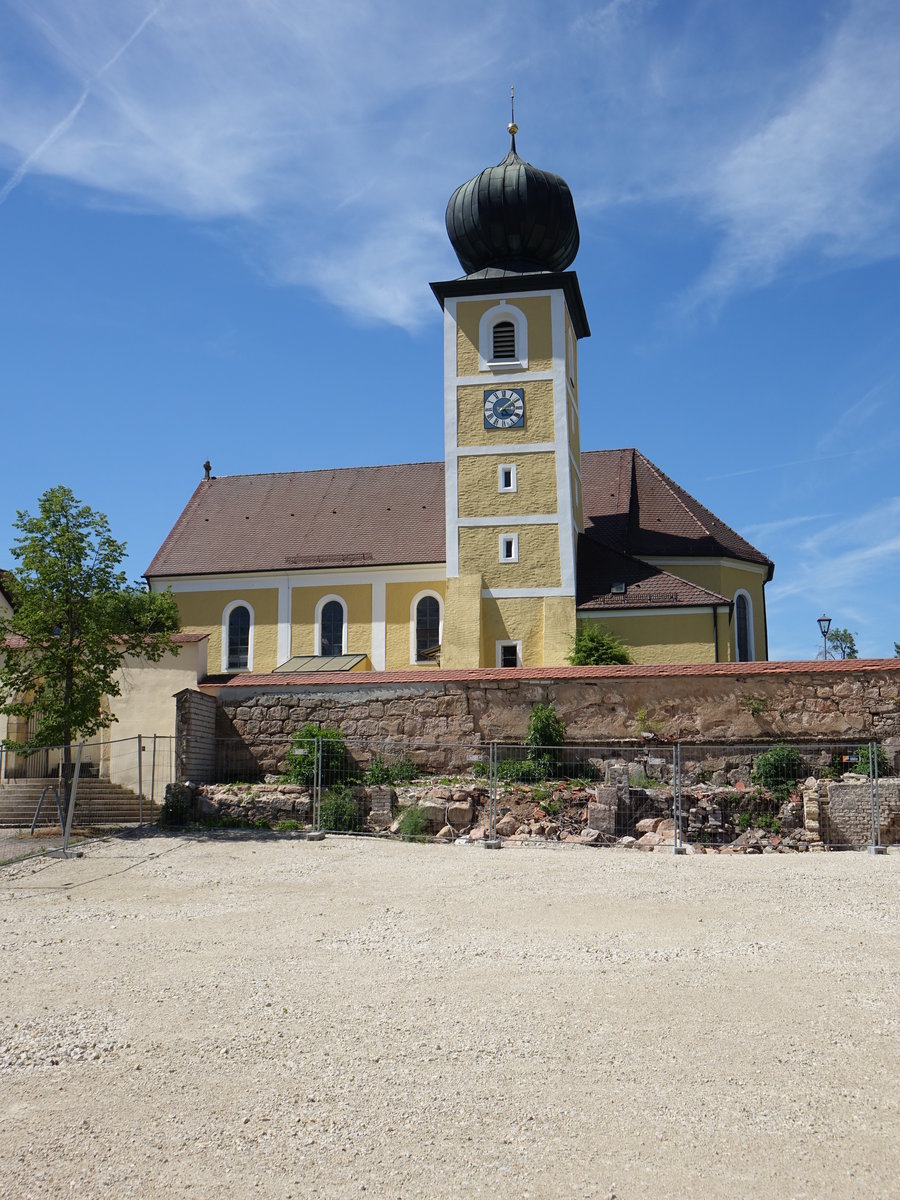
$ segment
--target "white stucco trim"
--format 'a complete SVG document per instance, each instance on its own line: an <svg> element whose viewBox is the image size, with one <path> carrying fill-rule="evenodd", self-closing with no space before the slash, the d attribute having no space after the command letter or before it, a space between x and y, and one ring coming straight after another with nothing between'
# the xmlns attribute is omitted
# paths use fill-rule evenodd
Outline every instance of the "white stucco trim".
<svg viewBox="0 0 900 1200"><path fill-rule="evenodd" d="M528 370L528 342L527 319L523 310L509 303L507 299L486 310L479 321L479 367L481 371L489 371L493 373L506 373L513 370ZM495 325L504 321L512 322L515 332L516 359L508 360L493 360L493 329Z"/></svg>
<svg viewBox="0 0 900 1200"><path fill-rule="evenodd" d="M734 661L739 662L747 661L751 662L756 661L754 630L754 611L752 597L745 589L740 588L735 591L733 603L733 613ZM738 597L743 597L747 605L748 629L748 648L749 658L744 660L739 658L738 639L737 607Z"/></svg>
<svg viewBox="0 0 900 1200"><path fill-rule="evenodd" d="M510 359L508 370L503 370L498 364L494 364L489 372L479 375L459 376L456 381L458 386L462 387L473 386L501 386L500 381L495 381L492 377L503 374L502 386L513 386L530 382L547 381L553 379L553 371L540 370L530 371L522 370L518 363Z"/></svg>
<svg viewBox="0 0 900 1200"><path fill-rule="evenodd" d="M439 643L442 642L443 630L444 608L443 598L436 592L428 588L417 593L413 598L410 605L410 665L417 665L419 661L417 657L417 607L420 601L428 596L437 600L439 607Z"/></svg>
<svg viewBox="0 0 900 1200"><path fill-rule="evenodd" d="M288 575L272 573L237 573L188 577L159 577L151 581L151 590L155 592L169 588L173 593L276 589L286 584L287 589L306 587L332 587L344 584L378 584L429 582L445 579L445 564L442 562L405 567L355 567L305 573L299 572Z"/></svg>
<svg viewBox="0 0 900 1200"><path fill-rule="evenodd" d="M348 610L346 601L338 594L332 593L324 596L317 602L314 619L314 640L315 654L322 655L321 624L321 616L325 605L331 602L336 602L340 604L343 613L342 628L342 643L341 654L348 654Z"/></svg>
<svg viewBox="0 0 900 1200"><path fill-rule="evenodd" d="M509 456L515 454L546 452L553 452L557 446L554 442L546 442L542 443L518 443L459 447L456 452L459 457L465 456L494 455L499 454Z"/></svg>
<svg viewBox="0 0 900 1200"><path fill-rule="evenodd" d="M504 513L486 517L474 517L460 518L458 523L459 527L487 527L505 525L539 525L556 524L558 519L557 514L505 515Z"/></svg>
<svg viewBox="0 0 900 1200"><path fill-rule="evenodd" d="M570 467L569 406L566 372L566 306L563 291L553 291L551 299L552 349L554 369L553 393L557 483L557 509L559 516L559 550L562 587L568 592L575 593L575 542L569 530L574 518L571 490Z"/></svg>
<svg viewBox="0 0 900 1200"><path fill-rule="evenodd" d="M288 579L283 578L278 580L277 637L277 664L285 663L291 656L292 635L291 612L291 591Z"/></svg>
<svg viewBox="0 0 900 1200"><path fill-rule="evenodd" d="M496 667L502 667L502 649L513 645L516 649L516 663L517 667L522 667L522 643L521 639L517 640L510 639L496 641Z"/></svg>
<svg viewBox="0 0 900 1200"><path fill-rule="evenodd" d="M244 598L239 598L231 601L225 606L222 616L221 647L221 672L232 674L253 670L254 656L255 613L252 604ZM239 607L247 608L250 616L250 620L247 668L232 669L228 664L228 629L230 616L233 610Z"/></svg>
<svg viewBox="0 0 900 1200"><path fill-rule="evenodd" d="M386 670L386 584L383 579L372 584L372 611L371 634L372 642L370 654L373 670Z"/></svg>
<svg viewBox="0 0 900 1200"><path fill-rule="evenodd" d="M444 308L444 426L445 458L445 488L446 578L457 578L459 573L459 558L458 519L459 510L458 491L458 429L457 408L458 404L457 359L457 304L455 299L447 299Z"/></svg>
<svg viewBox="0 0 900 1200"><path fill-rule="evenodd" d="M574 594L567 592L561 587L527 587L523 588L482 588L482 598L487 599L529 598L551 596L568 596L574 601Z"/></svg>

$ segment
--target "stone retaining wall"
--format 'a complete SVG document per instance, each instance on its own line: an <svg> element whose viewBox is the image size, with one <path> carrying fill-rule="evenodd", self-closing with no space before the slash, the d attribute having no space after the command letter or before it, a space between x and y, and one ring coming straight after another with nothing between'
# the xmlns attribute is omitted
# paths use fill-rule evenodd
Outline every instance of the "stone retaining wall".
<svg viewBox="0 0 900 1200"><path fill-rule="evenodd" d="M476 748L492 742L520 742L525 735L530 708L536 703L552 703L567 726L567 741L596 743L638 740L649 732L663 740L702 743L771 742L785 740L855 741L877 737L893 757L900 748L900 659L856 662L725 664L676 667L629 667L437 672L431 677L369 673L332 677L326 683L271 676L232 681L219 689L218 737L236 737L247 743L264 770L279 770L292 733L308 721L340 727L353 750L366 760L374 751L391 757L427 746L440 748L431 769L459 768Z"/></svg>

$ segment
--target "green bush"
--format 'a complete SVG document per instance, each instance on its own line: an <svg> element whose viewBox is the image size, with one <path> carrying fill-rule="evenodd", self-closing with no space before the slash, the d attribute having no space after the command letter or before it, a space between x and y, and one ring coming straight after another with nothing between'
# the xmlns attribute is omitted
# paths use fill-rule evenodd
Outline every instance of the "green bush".
<svg viewBox="0 0 900 1200"><path fill-rule="evenodd" d="M606 665L627 664L633 662L630 653L625 645L604 627L590 624L578 628L568 662L572 665Z"/></svg>
<svg viewBox="0 0 900 1200"><path fill-rule="evenodd" d="M284 819L276 822L272 827L276 831L283 832L296 831L300 829L300 823L294 819Z"/></svg>
<svg viewBox="0 0 900 1200"><path fill-rule="evenodd" d="M321 783L326 785L336 782L345 775L347 758L344 736L340 729L308 723L293 734L291 739L292 751L303 749L305 753L290 753L287 759L283 781L311 787L314 781L315 763L313 741L320 738L321 765Z"/></svg>
<svg viewBox="0 0 900 1200"><path fill-rule="evenodd" d="M544 747L555 747L563 744L565 737L565 726L563 722L558 716L552 704L537 704L532 706L529 717L527 734L524 742L529 746L529 757L534 757L532 751Z"/></svg>
<svg viewBox="0 0 900 1200"><path fill-rule="evenodd" d="M409 754L405 754L393 763L386 763L379 754L375 752L365 775L365 782L371 786L391 785L409 781L416 778L421 773Z"/></svg>
<svg viewBox="0 0 900 1200"><path fill-rule="evenodd" d="M799 751L794 747L783 744L778 744L757 757L753 766L751 778L753 783L768 790L774 796L781 799L787 799L793 789L794 784L805 775L804 765Z"/></svg>
<svg viewBox="0 0 900 1200"><path fill-rule="evenodd" d="M163 804L158 815L158 826L163 827L181 827L191 822L193 811L193 792L187 785L180 783L174 783L166 786Z"/></svg>
<svg viewBox="0 0 900 1200"><path fill-rule="evenodd" d="M320 827L324 830L339 832L357 832L363 827L357 803L354 798L341 788L323 793L320 808Z"/></svg>
<svg viewBox="0 0 900 1200"><path fill-rule="evenodd" d="M471 765L471 774L477 778L483 778L487 776L489 772L488 765L481 761L477 761Z"/></svg>
<svg viewBox="0 0 900 1200"><path fill-rule="evenodd" d="M852 767L852 774L868 776L870 772L870 751L869 744L858 747L858 763ZM879 778L893 774L892 765L882 747L876 746L876 761Z"/></svg>
<svg viewBox="0 0 900 1200"><path fill-rule="evenodd" d="M401 837L410 840L425 840L427 832L427 818L425 812L417 806L412 806L405 809L401 815L399 821L398 831Z"/></svg>
<svg viewBox="0 0 900 1200"><path fill-rule="evenodd" d="M498 780L505 783L535 783L554 777L554 766L550 756L539 756L534 758L518 759L511 758L504 760L498 764L497 772Z"/></svg>
<svg viewBox="0 0 900 1200"><path fill-rule="evenodd" d="M381 786L393 783L393 775L390 766L386 764L379 754L375 753L365 774L365 781L367 785L374 786Z"/></svg>

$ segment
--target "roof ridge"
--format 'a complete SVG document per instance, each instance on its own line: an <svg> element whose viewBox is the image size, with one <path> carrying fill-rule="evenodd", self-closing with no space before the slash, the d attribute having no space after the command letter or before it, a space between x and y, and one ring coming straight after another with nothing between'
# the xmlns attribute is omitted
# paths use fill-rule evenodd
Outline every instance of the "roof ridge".
<svg viewBox="0 0 900 1200"><path fill-rule="evenodd" d="M201 480L200 483L251 478L269 478L299 475L326 474L353 471L391 469L397 467L430 466L444 466L444 460L416 460L411 462L406 462L358 465L353 466L300 468L292 470L263 472L246 472L230 475L214 475L208 480Z"/></svg>

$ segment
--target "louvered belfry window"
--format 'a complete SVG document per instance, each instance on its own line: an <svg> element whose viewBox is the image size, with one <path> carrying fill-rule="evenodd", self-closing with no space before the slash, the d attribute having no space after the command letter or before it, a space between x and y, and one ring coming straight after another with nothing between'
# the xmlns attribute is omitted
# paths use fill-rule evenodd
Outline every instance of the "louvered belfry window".
<svg viewBox="0 0 900 1200"><path fill-rule="evenodd" d="M493 338L492 348L493 360L512 360L516 358L515 333L514 324L510 321L501 321L494 325L492 332Z"/></svg>

